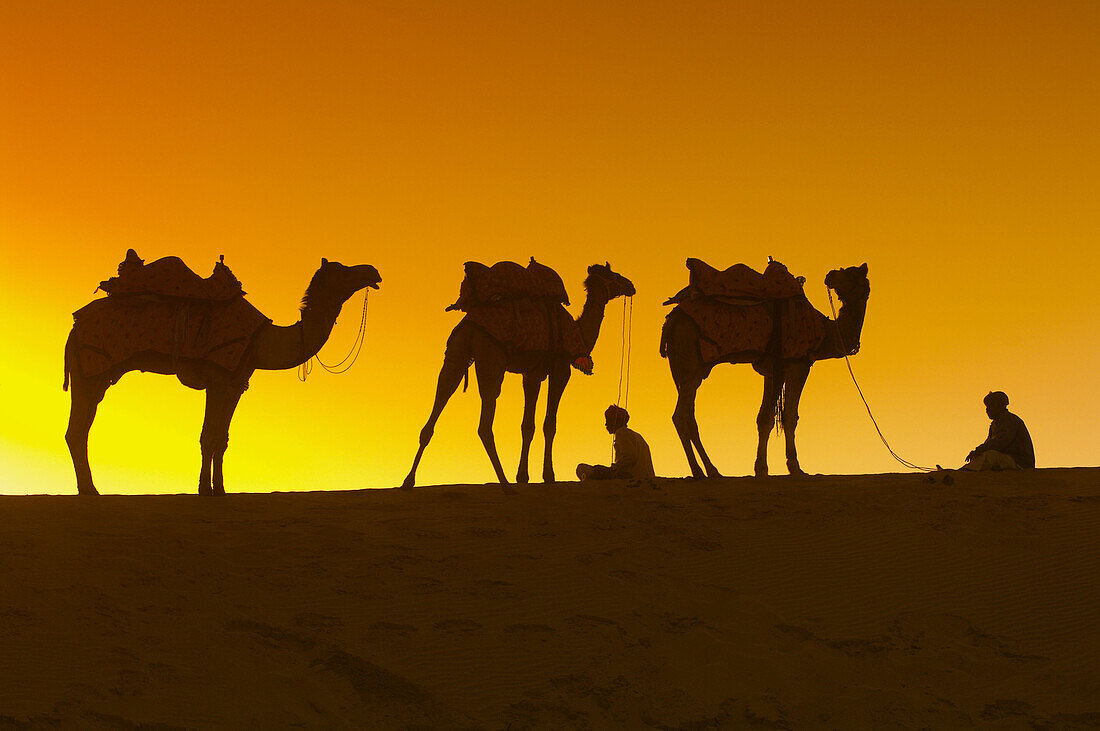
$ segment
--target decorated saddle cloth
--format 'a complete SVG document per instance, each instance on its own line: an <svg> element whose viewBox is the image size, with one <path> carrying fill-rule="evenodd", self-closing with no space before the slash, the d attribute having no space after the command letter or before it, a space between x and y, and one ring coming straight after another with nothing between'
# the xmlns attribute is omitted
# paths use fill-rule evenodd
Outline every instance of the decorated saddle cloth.
<svg viewBox="0 0 1100 731"><path fill-rule="evenodd" d="M199 359L231 371L235 370L257 330L271 321L244 299L240 284L224 264L217 264L212 278L200 279L177 258L170 257L139 268L129 266L138 258L131 249L120 268L120 275L104 282L109 296L95 300L74 313L73 337L75 341L81 370L88 375L97 375L139 353L152 352L178 359ZM143 277L150 268L155 276ZM215 294L211 297L199 297L195 294ZM235 286L236 296L227 296Z"/></svg>
<svg viewBox="0 0 1100 731"><path fill-rule="evenodd" d="M502 261L490 266L471 261L464 264L465 275L460 287L459 299L446 310L459 310L469 312L475 308L510 300L525 299L547 300L553 303L568 305L569 299L562 279L553 269L539 263L532 257L526 268L512 261Z"/></svg>
<svg viewBox="0 0 1100 731"><path fill-rule="evenodd" d="M461 322L476 324L512 352L564 353L568 355L572 361L589 355L577 324L561 304L556 302L526 298L503 301L494 304L470 308Z"/></svg>
<svg viewBox="0 0 1100 731"><path fill-rule="evenodd" d="M688 259L689 285L664 303L677 305L669 317L678 312L690 317L700 329L700 352L705 365L715 364L739 353L759 353L789 359L805 357L819 347L826 335L826 318L813 307L806 298L800 280L792 276L782 264L772 260L763 274L741 264L720 271L696 259Z"/></svg>

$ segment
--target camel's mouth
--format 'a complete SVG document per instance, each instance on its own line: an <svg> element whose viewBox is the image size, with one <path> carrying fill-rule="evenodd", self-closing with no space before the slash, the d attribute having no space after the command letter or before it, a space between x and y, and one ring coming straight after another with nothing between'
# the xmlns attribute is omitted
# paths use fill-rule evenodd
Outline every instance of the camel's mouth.
<svg viewBox="0 0 1100 731"><path fill-rule="evenodd" d="M380 289L380 280L377 282L368 282L367 286L376 290Z"/></svg>

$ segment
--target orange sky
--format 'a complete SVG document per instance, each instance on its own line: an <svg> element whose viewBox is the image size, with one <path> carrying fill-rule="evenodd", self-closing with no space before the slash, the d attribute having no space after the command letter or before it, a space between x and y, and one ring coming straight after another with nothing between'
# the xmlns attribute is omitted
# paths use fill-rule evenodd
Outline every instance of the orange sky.
<svg viewBox="0 0 1100 731"><path fill-rule="evenodd" d="M8 404L0 430L0 492L72 493L76 486L64 441L69 396L62 391L62 350L72 317L132 246L147 260L178 254L204 276L222 253L258 308L282 325L296 320L298 302L321 257L377 266L385 281L371 297L365 357L344 377L316 371L304 385L290 372L258 372L234 419L225 473L229 491L395 486L406 473L431 402L446 338L459 317L442 309L455 299L464 260L537 259L559 270L579 311L585 265L606 260L636 283L630 424L648 437L659 474L684 475L688 469L670 420L676 393L657 346L665 299L686 284L685 257L763 267L770 254L807 278L810 301L829 311L822 279L829 269L869 262L872 294L855 371L894 449L916 463L958 464L988 428L980 400L989 389L1004 389L1033 432L1040 466L1098 464L1097 301L1091 294L1100 275L1100 5L1094 2L410 2L141 2L4 2L0 8L0 301L10 336L0 367ZM107 393L91 435L91 466L101 493L191 491L197 483L203 396L166 377L131 373ZM874 433L841 360L815 365L803 398L798 436L802 466L810 472L865 472L897 469ZM621 307L609 308L592 378L575 375L563 400L556 449L558 475L610 454L601 411L617 396ZM761 380L746 366L723 366L702 386L698 409L704 444L725 475L751 472ZM484 482L493 476L476 433L477 389L451 400L419 472L420 483ZM497 438L507 473L516 471L521 403L519 378L511 376L498 407ZM359 299L352 299L323 355L338 360L355 336ZM773 441L772 471L783 473L781 440Z"/></svg>

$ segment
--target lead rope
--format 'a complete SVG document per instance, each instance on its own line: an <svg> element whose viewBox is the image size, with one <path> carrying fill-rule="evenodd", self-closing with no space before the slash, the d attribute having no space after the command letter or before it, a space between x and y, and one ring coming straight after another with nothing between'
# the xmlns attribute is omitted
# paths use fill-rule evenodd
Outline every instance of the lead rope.
<svg viewBox="0 0 1100 731"><path fill-rule="evenodd" d="M323 369L330 373L339 375L347 372L355 363L361 351L365 338L369 291L365 290L360 325L354 341L348 354L337 363L330 365L325 363L320 359L319 354L307 360L300 365L298 371L298 379L304 383L312 371L312 361L316 360Z"/></svg>
<svg viewBox="0 0 1100 731"><path fill-rule="evenodd" d="M616 405L626 409L628 404L629 395L630 361L632 338L632 296L624 297L623 309L622 332L620 354L620 372ZM614 464L614 442L613 440L611 464Z"/></svg>
<svg viewBox="0 0 1100 731"><path fill-rule="evenodd" d="M891 447L883 434L872 413L868 403L858 383L851 365L848 352L844 345L840 336L839 325L831 288L827 287L830 304L833 315L834 335L838 348L843 355L853 382L880 439L890 454L897 462L910 469L926 472L933 472L937 469L917 465L899 456Z"/></svg>
<svg viewBox="0 0 1100 731"><path fill-rule="evenodd" d="M623 307L622 333L620 355L620 370L616 405L626 408L628 403L629 393L630 365L630 356L632 333L632 296L624 298Z"/></svg>

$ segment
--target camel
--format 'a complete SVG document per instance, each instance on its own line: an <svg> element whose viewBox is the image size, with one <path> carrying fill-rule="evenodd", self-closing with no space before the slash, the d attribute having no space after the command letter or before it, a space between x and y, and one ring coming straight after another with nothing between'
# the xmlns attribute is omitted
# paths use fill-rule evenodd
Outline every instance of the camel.
<svg viewBox="0 0 1100 731"><path fill-rule="evenodd" d="M773 427L781 427L785 434L787 467L791 475L805 475L799 464L795 442L799 401L812 364L820 360L844 357L857 353L870 290L866 262L860 266L833 270L826 275L824 284L836 292L843 305L835 321L824 316L826 337L807 358L786 360L758 351L738 352L719 362L750 363L764 378L763 398L757 417L759 441L754 471L757 476L768 475L767 454L768 438ZM667 358L678 393L673 422L684 448L693 477L702 478L704 474L692 449L697 450L708 477L721 476L708 457L701 442L695 414L696 392L715 364L704 364L700 355L698 326L689 316L674 310L667 318L662 331L661 354Z"/></svg>
<svg viewBox="0 0 1100 731"><path fill-rule="evenodd" d="M146 350L94 376L88 376L81 372L74 331L70 333L65 350L65 389L71 384L71 408L66 437L76 472L78 494L96 495L88 460L88 435L98 407L107 389L128 372L136 370L174 376L186 387L206 391L205 415L199 441L202 455L198 492L203 495L225 495L222 468L223 457L227 448L229 426L237 404L255 370L281 370L297 367L317 354L328 338L343 304L356 292L366 287L377 289L382 277L371 265L348 266L322 259L321 266L313 276L302 302L299 322L290 326L277 326L268 321L257 330L235 370L231 372L205 360L175 357Z"/></svg>
<svg viewBox="0 0 1100 731"><path fill-rule="evenodd" d="M473 362L482 404L478 433L500 484L509 485L495 447L493 424L497 400L506 371L522 375L524 395L524 411L521 425L522 447L516 483L529 483L528 462L529 452L535 429L535 409L543 381L549 379L546 413L543 428L545 445L542 480L547 483L555 482L552 454L559 403L570 378L570 358L567 354L542 351L510 351L480 327L464 321L455 327L448 339L443 363L438 379L433 409L419 436L419 447L410 470L402 485L406 489L414 486L416 471L425 450L434 433L434 427L446 404ZM584 282L586 297L581 314L575 320L589 353L595 347L608 302L620 296L633 296L636 290L630 280L611 270L610 264L588 266L588 275Z"/></svg>

